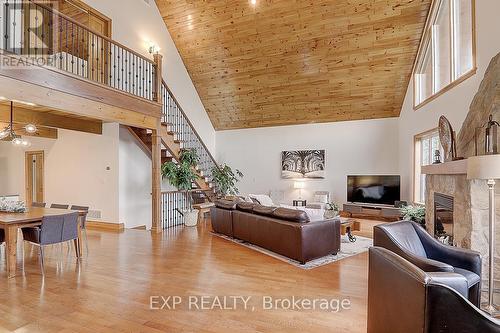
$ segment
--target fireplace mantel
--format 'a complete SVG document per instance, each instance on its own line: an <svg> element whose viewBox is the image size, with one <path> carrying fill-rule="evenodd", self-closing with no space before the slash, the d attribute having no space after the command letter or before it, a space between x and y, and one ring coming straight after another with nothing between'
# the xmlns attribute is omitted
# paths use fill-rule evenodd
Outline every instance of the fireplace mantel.
<svg viewBox="0 0 500 333"><path fill-rule="evenodd" d="M467 172L467 159L463 159L465 160L460 160L438 164L423 166L421 170L421 174L436 175L465 175Z"/></svg>

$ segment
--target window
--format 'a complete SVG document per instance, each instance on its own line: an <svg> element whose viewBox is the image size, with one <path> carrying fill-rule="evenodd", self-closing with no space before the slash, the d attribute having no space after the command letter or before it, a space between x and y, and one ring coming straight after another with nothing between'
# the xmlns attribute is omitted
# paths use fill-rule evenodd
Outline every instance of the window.
<svg viewBox="0 0 500 333"><path fill-rule="evenodd" d="M415 164L414 168L415 172L414 179L414 201L418 203L425 203L425 176L421 172L421 167L423 166L432 164L435 159L435 151L439 149L441 158L442 158L444 152L440 144L438 129L434 129L415 136Z"/></svg>
<svg viewBox="0 0 500 333"><path fill-rule="evenodd" d="M464 80L475 73L476 68L475 59L474 10L474 0L437 0L433 3L420 48L414 73L414 104L416 109L456 84Z"/></svg>

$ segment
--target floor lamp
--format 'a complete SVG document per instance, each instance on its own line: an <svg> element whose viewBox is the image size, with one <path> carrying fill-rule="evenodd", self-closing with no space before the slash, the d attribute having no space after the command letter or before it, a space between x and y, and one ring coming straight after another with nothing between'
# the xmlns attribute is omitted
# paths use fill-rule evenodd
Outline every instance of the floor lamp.
<svg viewBox="0 0 500 333"><path fill-rule="evenodd" d="M500 314L499 309L493 304L494 264L495 242L495 217L496 213L495 208L495 180L500 178L500 154L491 155L477 156L468 159L467 179L478 179L487 180L489 192L489 265L488 288L488 302L484 310L493 316Z"/></svg>

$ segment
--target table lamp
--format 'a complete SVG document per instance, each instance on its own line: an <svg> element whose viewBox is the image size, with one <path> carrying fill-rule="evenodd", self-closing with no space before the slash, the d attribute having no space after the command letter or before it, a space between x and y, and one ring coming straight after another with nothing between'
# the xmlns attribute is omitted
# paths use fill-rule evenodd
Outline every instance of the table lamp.
<svg viewBox="0 0 500 333"><path fill-rule="evenodd" d="M498 308L493 303L493 282L494 266L495 244L495 192L494 188L496 179L500 179L500 154L493 155L477 156L468 159L467 176L468 179L478 179L487 180L487 183L489 191L489 266L488 289L488 303L486 306L485 311L493 316L499 314Z"/></svg>
<svg viewBox="0 0 500 333"><path fill-rule="evenodd" d="M303 199L301 197L301 193L302 189L306 188L305 187L305 183L300 181L296 181L295 183L294 181L294 187L295 189L299 189L299 199Z"/></svg>

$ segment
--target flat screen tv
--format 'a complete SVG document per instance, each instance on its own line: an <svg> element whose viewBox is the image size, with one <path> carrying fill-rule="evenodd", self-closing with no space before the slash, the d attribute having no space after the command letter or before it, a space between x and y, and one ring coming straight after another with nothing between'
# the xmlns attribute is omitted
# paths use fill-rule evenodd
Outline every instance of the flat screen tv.
<svg viewBox="0 0 500 333"><path fill-rule="evenodd" d="M400 176L394 175L349 175L347 181L347 196L348 202L388 205L394 205L396 201L400 201Z"/></svg>

